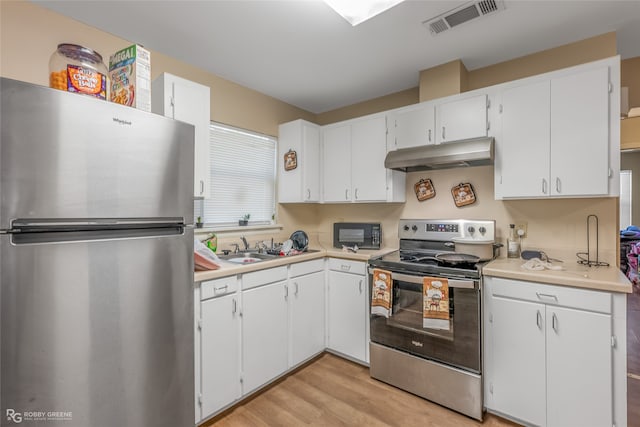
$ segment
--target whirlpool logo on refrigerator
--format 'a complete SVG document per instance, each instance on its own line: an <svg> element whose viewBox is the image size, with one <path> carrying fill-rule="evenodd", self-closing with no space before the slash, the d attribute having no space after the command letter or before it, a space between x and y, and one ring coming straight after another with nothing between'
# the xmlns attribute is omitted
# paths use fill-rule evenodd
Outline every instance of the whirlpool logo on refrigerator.
<svg viewBox="0 0 640 427"><path fill-rule="evenodd" d="M8 408L5 413L7 421L10 421L16 424L20 424L24 421L71 421L73 417L72 411L29 411L19 412L12 408Z"/></svg>

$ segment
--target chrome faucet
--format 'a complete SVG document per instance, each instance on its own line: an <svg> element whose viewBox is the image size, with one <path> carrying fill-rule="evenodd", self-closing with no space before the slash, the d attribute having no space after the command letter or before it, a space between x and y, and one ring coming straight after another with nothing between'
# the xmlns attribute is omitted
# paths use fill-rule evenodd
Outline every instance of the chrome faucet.
<svg viewBox="0 0 640 427"><path fill-rule="evenodd" d="M231 246L234 246L233 252L234 254L238 254L239 252L239 244L235 243L231 243Z"/></svg>
<svg viewBox="0 0 640 427"><path fill-rule="evenodd" d="M244 249L245 251L249 251L249 245L245 237L243 236L240 237L244 245Z"/></svg>

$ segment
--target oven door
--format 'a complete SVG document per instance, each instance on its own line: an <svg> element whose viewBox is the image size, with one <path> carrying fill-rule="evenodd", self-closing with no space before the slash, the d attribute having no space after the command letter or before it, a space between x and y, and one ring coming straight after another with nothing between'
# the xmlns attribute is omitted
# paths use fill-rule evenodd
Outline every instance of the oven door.
<svg viewBox="0 0 640 427"><path fill-rule="evenodd" d="M480 353L481 349L480 324L480 300L479 281L470 279L448 279L449 291L449 326L445 329L423 328L423 276L406 273L392 272L392 308L388 318L377 314L372 314L370 320L370 341L424 358L440 362L477 373L481 371ZM369 283L373 283L371 275Z"/></svg>

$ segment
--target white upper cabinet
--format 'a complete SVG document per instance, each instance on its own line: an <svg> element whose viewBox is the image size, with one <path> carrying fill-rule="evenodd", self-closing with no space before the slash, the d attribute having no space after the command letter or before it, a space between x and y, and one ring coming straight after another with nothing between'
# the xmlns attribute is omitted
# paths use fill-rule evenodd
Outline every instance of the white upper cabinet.
<svg viewBox="0 0 640 427"><path fill-rule="evenodd" d="M383 115L377 117L356 121L352 125L352 137L351 152L353 201L359 202L372 201L387 201L387 170L383 164L387 153L386 137L387 133L386 119Z"/></svg>
<svg viewBox="0 0 640 427"><path fill-rule="evenodd" d="M320 126L303 120L297 120L292 122L284 123L279 126L278 154L278 203L320 202ZM285 170L285 155L290 159L295 158L295 167L290 164Z"/></svg>
<svg viewBox="0 0 640 427"><path fill-rule="evenodd" d="M436 144L486 136L488 128L487 123L487 95L483 94L465 98L452 100L441 103L436 106Z"/></svg>
<svg viewBox="0 0 640 427"><path fill-rule="evenodd" d="M377 114L334 124L323 127L322 145L323 149L323 202L328 203L373 202L405 202L405 173L385 169L384 162L387 152L387 121L385 115Z"/></svg>
<svg viewBox="0 0 640 427"><path fill-rule="evenodd" d="M390 124L389 122L392 145L388 146L390 150L400 149L435 144L435 107L433 103L421 103L414 106L398 109L389 115Z"/></svg>
<svg viewBox="0 0 640 427"><path fill-rule="evenodd" d="M202 85L168 73L163 73L152 82L152 112L194 125L195 129L194 162L194 197L205 198L210 197L209 178L209 137L210 115L210 90L208 86Z"/></svg>
<svg viewBox="0 0 640 427"><path fill-rule="evenodd" d="M505 90L502 94L502 135L499 153L501 161L501 182L499 187L503 197L539 197L548 194L549 188L550 128L550 81L543 81L538 83L515 87Z"/></svg>
<svg viewBox="0 0 640 427"><path fill-rule="evenodd" d="M608 191L609 161L608 157L609 143L609 71L607 66L550 80L551 82L551 177L550 194L559 196L566 195L606 195Z"/></svg>
<svg viewBox="0 0 640 427"><path fill-rule="evenodd" d="M342 126L326 127L323 131L323 186L324 192L323 197L323 201L332 203L341 202L350 202L352 198L351 187L351 125L340 125Z"/></svg>
<svg viewBox="0 0 640 427"><path fill-rule="evenodd" d="M496 139L495 192L496 199L511 198L581 197L613 196L618 194L619 155L619 93L615 88L618 81L619 57L510 83L501 90L501 134Z"/></svg>

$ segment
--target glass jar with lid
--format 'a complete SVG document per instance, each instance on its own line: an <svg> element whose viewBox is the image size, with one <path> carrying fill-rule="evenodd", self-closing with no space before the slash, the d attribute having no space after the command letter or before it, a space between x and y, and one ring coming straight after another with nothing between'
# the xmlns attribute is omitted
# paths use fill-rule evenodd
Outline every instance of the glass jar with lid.
<svg viewBox="0 0 640 427"><path fill-rule="evenodd" d="M58 45L57 49L52 55L49 62L50 80L50 87L62 90L89 95L104 100L108 99L108 71L101 55L94 50L78 45L65 43Z"/></svg>

